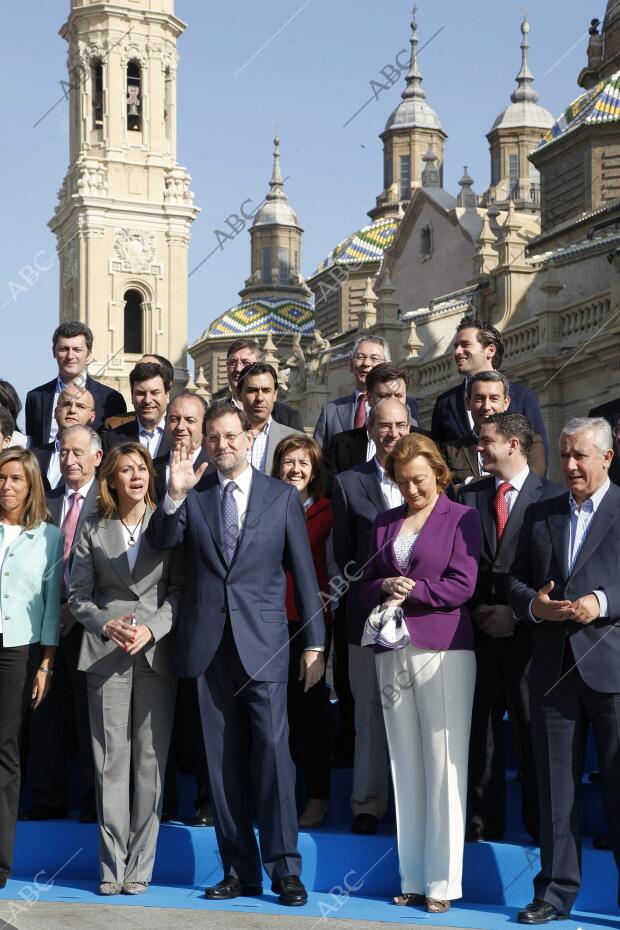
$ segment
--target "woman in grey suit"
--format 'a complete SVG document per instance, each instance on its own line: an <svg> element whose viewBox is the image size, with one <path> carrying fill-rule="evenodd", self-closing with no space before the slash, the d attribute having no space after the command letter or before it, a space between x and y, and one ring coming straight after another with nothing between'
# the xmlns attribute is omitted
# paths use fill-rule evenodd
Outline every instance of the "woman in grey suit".
<svg viewBox="0 0 620 930"><path fill-rule="evenodd" d="M85 628L78 668L87 672L89 710L96 775L96 796L99 827L100 894L138 894L146 891L152 874L161 810L165 768L174 714L176 680L171 671L171 630L176 619L182 580L175 571L176 555L153 551L144 535L154 507L154 472L149 452L138 443L124 443L110 450L100 470L99 515L84 522L73 560L69 598L70 611ZM134 771L132 800L130 805L130 763Z"/></svg>

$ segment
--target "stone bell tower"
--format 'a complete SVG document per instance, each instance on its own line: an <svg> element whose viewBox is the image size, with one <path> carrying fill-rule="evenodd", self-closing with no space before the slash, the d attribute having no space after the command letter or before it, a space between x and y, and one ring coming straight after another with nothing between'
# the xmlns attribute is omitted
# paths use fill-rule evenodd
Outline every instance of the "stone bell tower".
<svg viewBox="0 0 620 930"><path fill-rule="evenodd" d="M68 43L70 130L70 164L59 194L59 201L49 225L56 236L60 267L60 321L79 320L89 325L95 337L90 373L129 396L128 374L142 353L159 353L174 362L176 388L185 383L188 322L188 253L191 224L199 211L193 202L189 175L176 159L176 95L177 41L186 27L173 13L174 0L71 0L71 14L59 33Z"/></svg>

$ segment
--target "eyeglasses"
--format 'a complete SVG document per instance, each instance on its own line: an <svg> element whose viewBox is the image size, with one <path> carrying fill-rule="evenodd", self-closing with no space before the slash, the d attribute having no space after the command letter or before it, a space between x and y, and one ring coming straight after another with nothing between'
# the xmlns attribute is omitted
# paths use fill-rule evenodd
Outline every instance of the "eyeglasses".
<svg viewBox="0 0 620 930"><path fill-rule="evenodd" d="M367 355L359 353L352 357L354 361L359 362L370 361L374 366L384 361L384 358L375 354L371 355Z"/></svg>
<svg viewBox="0 0 620 930"><path fill-rule="evenodd" d="M242 370L255 363L247 359L247 361L235 359L231 359L226 362L226 368L229 369L234 370L238 368Z"/></svg>
<svg viewBox="0 0 620 930"><path fill-rule="evenodd" d="M243 430L235 434L229 433L222 435L210 435L206 437L206 444L213 447L218 445L222 440L229 445L235 445L237 439L246 432Z"/></svg>
<svg viewBox="0 0 620 930"><path fill-rule="evenodd" d="M92 407L84 403L72 401L64 401L66 402L61 402L58 406L64 409L72 409L74 408L81 411L92 410Z"/></svg>

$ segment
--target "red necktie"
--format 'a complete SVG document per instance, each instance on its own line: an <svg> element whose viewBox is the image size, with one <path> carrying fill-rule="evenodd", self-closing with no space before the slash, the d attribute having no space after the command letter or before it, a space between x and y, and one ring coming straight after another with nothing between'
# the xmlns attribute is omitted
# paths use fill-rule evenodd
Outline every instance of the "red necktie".
<svg viewBox="0 0 620 930"><path fill-rule="evenodd" d="M503 482L498 486L494 503L494 507L496 515L497 539L498 544L501 542L509 516L508 507L506 499L506 495L512 488L511 482Z"/></svg>
<svg viewBox="0 0 620 930"><path fill-rule="evenodd" d="M70 506L64 519L61 528L64 538L63 556L64 566L64 580L65 588L68 588L69 574L69 563L75 534L80 514L80 504L82 500L81 495L77 490L70 495Z"/></svg>
<svg viewBox="0 0 620 930"><path fill-rule="evenodd" d="M360 428L366 425L367 418L366 405L366 400L367 394L364 392L359 395L354 417L354 428Z"/></svg>

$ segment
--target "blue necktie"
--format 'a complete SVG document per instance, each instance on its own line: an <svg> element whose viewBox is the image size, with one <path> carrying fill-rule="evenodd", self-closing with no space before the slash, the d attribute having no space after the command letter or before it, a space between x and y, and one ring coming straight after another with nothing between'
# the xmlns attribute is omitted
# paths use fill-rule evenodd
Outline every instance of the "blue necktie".
<svg viewBox="0 0 620 930"><path fill-rule="evenodd" d="M222 493L221 508L222 526L224 555L229 566L233 559L237 543L239 531L238 520L238 510L234 495L237 486L233 480L225 485Z"/></svg>

